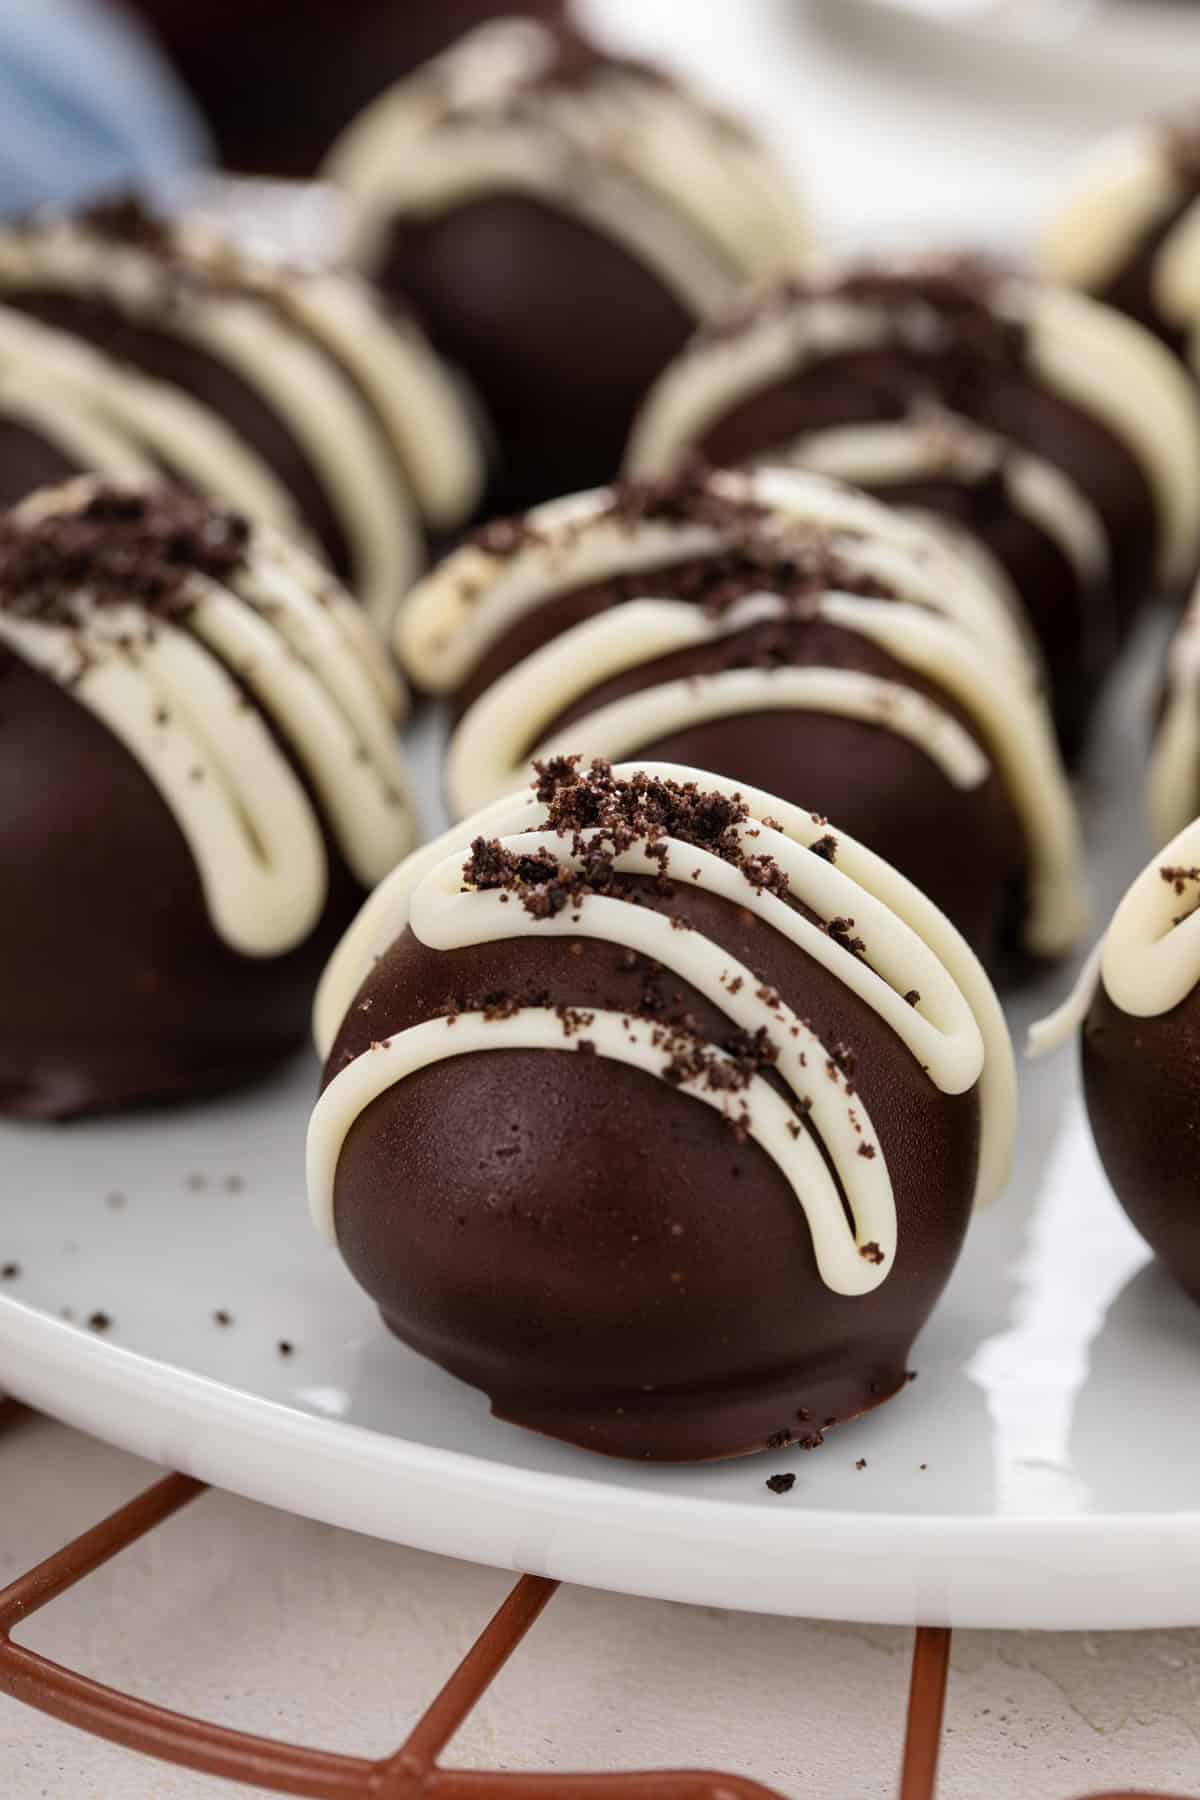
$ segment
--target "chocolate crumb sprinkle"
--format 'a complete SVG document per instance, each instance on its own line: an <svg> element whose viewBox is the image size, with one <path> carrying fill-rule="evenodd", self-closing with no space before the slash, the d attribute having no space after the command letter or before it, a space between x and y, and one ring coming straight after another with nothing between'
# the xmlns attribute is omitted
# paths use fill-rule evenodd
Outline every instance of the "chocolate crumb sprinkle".
<svg viewBox="0 0 1200 1800"><path fill-rule="evenodd" d="M795 1486L796 1477L794 1473L779 1473L767 1478L765 1485L775 1495L787 1494Z"/></svg>

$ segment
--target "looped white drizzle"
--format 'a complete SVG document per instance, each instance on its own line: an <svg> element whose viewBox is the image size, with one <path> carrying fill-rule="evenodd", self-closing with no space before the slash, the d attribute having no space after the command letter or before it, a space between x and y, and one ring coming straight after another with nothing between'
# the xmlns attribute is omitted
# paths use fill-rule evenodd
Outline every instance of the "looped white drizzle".
<svg viewBox="0 0 1200 1800"><path fill-rule="evenodd" d="M780 1166L808 1217L822 1279L839 1294L867 1294L886 1278L897 1250L891 1177L868 1114L809 1027L738 960L697 930L678 930L667 917L612 896L588 894L550 919L537 919L498 892L463 889L464 855L475 835L497 836L518 855L548 850L562 863L577 864L568 840L544 829L545 807L532 798L510 797L411 858L373 895L326 970L317 1005L318 1045L326 1053L371 961L408 925L422 943L444 950L526 936L591 937L648 956L699 991L741 1031L764 1030L779 1056L774 1068L808 1116L838 1178L773 1086L758 1076L730 1098L688 1082L683 1091L745 1115L746 1129ZM789 893L821 918L851 917L867 945L868 964L773 893L755 890L739 869L699 848L665 839L671 880L696 886L749 910L841 980L883 1019L943 1093L962 1093L979 1083L981 1112L980 1196L989 1196L1005 1175L1013 1128L1012 1058L998 1004L981 967L946 919L893 870L849 839L838 837L836 865L809 848L824 829L812 817L762 794L672 765L653 765L646 773L744 798L752 815L738 833L747 852L772 857L787 876ZM414 1026L373 1047L332 1078L314 1113L309 1132L309 1186L314 1218L332 1236L335 1177L341 1149L353 1122L372 1101L417 1068L449 1056L512 1047L570 1050L574 1045L553 1009L524 1008L508 1021L467 1014ZM646 1020L598 1012L577 1029L600 1053L662 1077L665 1059ZM653 868L641 842L620 853L616 868L640 875ZM846 1225L842 1192L854 1218L853 1232Z"/></svg>
<svg viewBox="0 0 1200 1800"><path fill-rule="evenodd" d="M1030 1029L1029 1052L1036 1057L1056 1050L1083 1025L1100 983L1117 1009L1135 1018L1161 1017L1183 1002L1200 982L1200 820L1195 820L1176 836L1137 877L1118 906L1108 930L1092 952L1071 993L1057 1010Z"/></svg>
<svg viewBox="0 0 1200 1800"><path fill-rule="evenodd" d="M371 673L356 607L323 572L259 527L249 542L244 566L219 583L197 572L188 577L188 613L176 623L148 615L139 605L91 607L81 592L78 621L68 627L0 610L0 643L67 689L126 745L163 796L192 852L214 928L234 948L247 955L278 955L305 939L322 916L329 877L320 817L325 817L353 874L369 889L388 872L413 844L413 808L390 713ZM32 497L15 515L31 521L84 506L98 484L81 480ZM282 744L310 780L320 815Z"/></svg>

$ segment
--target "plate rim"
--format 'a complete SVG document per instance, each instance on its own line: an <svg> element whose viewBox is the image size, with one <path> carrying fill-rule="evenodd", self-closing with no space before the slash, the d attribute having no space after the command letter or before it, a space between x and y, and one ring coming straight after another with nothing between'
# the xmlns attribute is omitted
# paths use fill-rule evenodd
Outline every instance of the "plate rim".
<svg viewBox="0 0 1200 1800"><path fill-rule="evenodd" d="M312 1414L92 1336L25 1302L0 1295L0 1380L15 1397L111 1443L254 1501L421 1550L642 1597L851 1623L946 1625L971 1629L1162 1629L1195 1624L1200 1616L1200 1512L992 1517L897 1513L843 1515L829 1508L765 1510L761 1503L683 1495L666 1497L581 1476L538 1471ZM356 1467L386 1478L370 1485L335 1479ZM436 1494L437 1506L403 1505L406 1491L417 1501Z"/></svg>

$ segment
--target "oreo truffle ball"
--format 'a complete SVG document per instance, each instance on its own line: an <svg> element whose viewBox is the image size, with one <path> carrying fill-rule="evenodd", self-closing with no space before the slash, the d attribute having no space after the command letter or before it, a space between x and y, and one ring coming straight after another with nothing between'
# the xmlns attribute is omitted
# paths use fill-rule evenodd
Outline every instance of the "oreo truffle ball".
<svg viewBox="0 0 1200 1800"><path fill-rule="evenodd" d="M234 170L298 177L310 176L337 133L386 86L451 44L455 38L492 17L517 13L554 17L562 11L562 0L409 0L389 6L374 0L260 0L238 11L212 0L127 0L151 29L206 120L223 164Z"/></svg>
<svg viewBox="0 0 1200 1800"><path fill-rule="evenodd" d="M1013 1067L1004 1021L986 975L941 913L885 864L812 815L766 795L671 765L638 769L560 760L541 769L534 791L509 797L403 865L370 901L326 972L317 1010L327 1081L308 1134L310 1192L315 1215L398 1337L487 1394L497 1416L612 1456L685 1461L734 1456L798 1440L806 1444L902 1390L912 1343L953 1269L976 1199L1002 1184L1013 1137Z"/></svg>
<svg viewBox="0 0 1200 1800"><path fill-rule="evenodd" d="M324 173L347 193L354 218L351 257L390 292L410 302L440 350L471 378L495 427L499 464L489 511L509 510L613 478L634 413L647 387L700 322L721 312L741 286L797 266L806 245L806 225L787 182L763 148L739 125L651 68L605 56L576 35L529 21L511 20L481 29L375 102L335 145Z"/></svg>
<svg viewBox="0 0 1200 1800"><path fill-rule="evenodd" d="M31 1118L59 1118L223 1091L263 1075L301 1042L319 969L366 893L413 845L413 822L393 722L395 700L365 618L325 571L273 533L181 490L120 488L83 481L34 497L0 520L0 931L8 951L0 971L0 1111Z"/></svg>
<svg viewBox="0 0 1200 1800"><path fill-rule="evenodd" d="M125 380L115 402L132 428L144 424L147 445L168 475L284 528L306 531L383 626L424 561L423 529L447 530L461 524L476 504L483 478L482 454L467 403L414 324L353 277L288 267L251 254L195 224L169 225L128 200L71 217L41 217L0 231L0 298L8 312L40 326L46 356L66 362L72 348L93 347Z"/></svg>
<svg viewBox="0 0 1200 1800"><path fill-rule="evenodd" d="M401 616L396 640L404 664L423 688L455 694L461 711L449 748L446 780L451 810L460 817L513 788L537 758L568 754L687 762L829 815L918 884L986 957L1018 940L1037 955L1069 950L1085 918L1075 812L1031 654L995 589L920 524L822 478L794 471L720 473L696 469L660 482L593 491L487 527L415 588Z"/></svg>
<svg viewBox="0 0 1200 1800"><path fill-rule="evenodd" d="M701 332L656 383L637 421L627 459L628 474L653 478L696 450L716 462L786 461L853 481L897 505L931 516L981 563L1026 617L1045 658L1059 731L1070 753L1079 748L1094 700L1140 607L1156 586L1189 580L1200 551L1200 405L1187 377L1165 350L1137 324L1081 296L1042 287L1001 269L962 259L932 258L831 271L810 282L786 286L732 311L722 324Z"/></svg>
<svg viewBox="0 0 1200 1800"><path fill-rule="evenodd" d="M1200 825L1194 821L1178 834L1130 886L1072 998L1053 1017L1034 1030L1035 1051L1053 1049L1081 1027L1082 1072L1088 1114L1100 1157L1118 1200L1155 1253L1194 1299L1200 1302L1200 1210L1196 1194L1195 1149L1200 1121Z"/></svg>
<svg viewBox="0 0 1200 1800"><path fill-rule="evenodd" d="M1182 356L1191 355L1200 304L1200 113L1158 120L1112 134L1089 151L1071 172L1042 236L1038 260L1050 279L1090 293L1145 325Z"/></svg>

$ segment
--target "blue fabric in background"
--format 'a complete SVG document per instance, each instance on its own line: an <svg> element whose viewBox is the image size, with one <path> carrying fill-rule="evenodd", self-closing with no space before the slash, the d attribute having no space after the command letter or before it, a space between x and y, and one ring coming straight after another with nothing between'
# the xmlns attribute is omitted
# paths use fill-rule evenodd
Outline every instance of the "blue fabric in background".
<svg viewBox="0 0 1200 1800"><path fill-rule="evenodd" d="M168 69L134 24L103 0L0 0L0 214L13 214L46 204L70 204L128 185L159 191L170 186L185 171L208 159L203 129Z"/></svg>

